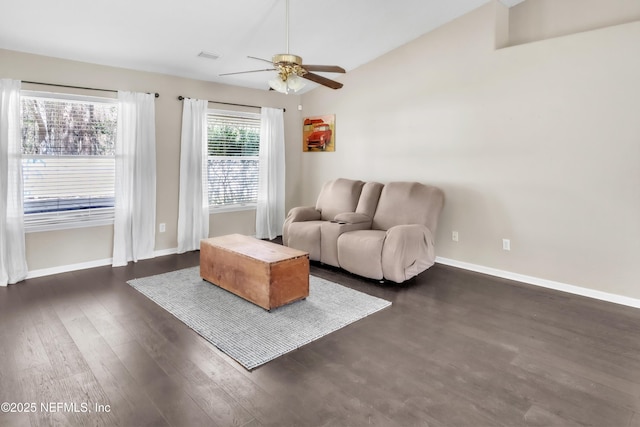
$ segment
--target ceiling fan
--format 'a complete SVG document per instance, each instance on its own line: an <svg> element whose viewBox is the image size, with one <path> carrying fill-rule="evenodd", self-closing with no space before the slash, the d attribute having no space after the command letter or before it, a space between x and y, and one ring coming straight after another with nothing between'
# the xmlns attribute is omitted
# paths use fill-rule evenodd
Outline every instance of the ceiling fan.
<svg viewBox="0 0 640 427"><path fill-rule="evenodd" d="M289 0L286 0L286 49L287 53L274 55L271 61L260 58L249 56L249 58L271 63L274 68L228 73L220 74L220 76L232 75L268 71L277 71L278 75L273 79L269 81L271 89L284 93L296 92L304 87L305 83L302 79L309 80L332 89L340 89L343 84L314 73L317 72L346 73L342 67L331 65L310 65L304 64L301 57L289 53Z"/></svg>

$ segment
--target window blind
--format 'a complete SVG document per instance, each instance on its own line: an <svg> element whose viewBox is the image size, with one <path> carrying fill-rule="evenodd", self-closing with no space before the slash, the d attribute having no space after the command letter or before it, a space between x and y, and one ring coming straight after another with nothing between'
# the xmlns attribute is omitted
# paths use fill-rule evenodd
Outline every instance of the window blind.
<svg viewBox="0 0 640 427"><path fill-rule="evenodd" d="M209 110L207 126L208 180L208 196L210 206L215 208L239 206L254 206L257 204L259 164L260 114L214 110Z"/></svg>
<svg viewBox="0 0 640 427"><path fill-rule="evenodd" d="M22 155L25 228L31 231L42 229L53 229L81 225L95 225L113 222L114 191L115 185L115 162L114 151L117 122L117 105L114 100L106 98L67 96L58 94L28 93L22 95Z"/></svg>

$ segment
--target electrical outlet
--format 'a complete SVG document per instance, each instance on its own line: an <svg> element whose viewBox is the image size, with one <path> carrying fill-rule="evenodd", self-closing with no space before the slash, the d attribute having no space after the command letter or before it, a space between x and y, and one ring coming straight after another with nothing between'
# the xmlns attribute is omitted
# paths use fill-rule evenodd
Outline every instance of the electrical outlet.
<svg viewBox="0 0 640 427"><path fill-rule="evenodd" d="M457 242L459 241L459 235L458 231L452 231L452 241Z"/></svg>
<svg viewBox="0 0 640 427"><path fill-rule="evenodd" d="M162 233L166 232L166 223L160 223L159 226L159 232Z"/></svg>
<svg viewBox="0 0 640 427"><path fill-rule="evenodd" d="M510 240L508 239L503 239L502 242L503 246L503 250L508 251L510 251Z"/></svg>

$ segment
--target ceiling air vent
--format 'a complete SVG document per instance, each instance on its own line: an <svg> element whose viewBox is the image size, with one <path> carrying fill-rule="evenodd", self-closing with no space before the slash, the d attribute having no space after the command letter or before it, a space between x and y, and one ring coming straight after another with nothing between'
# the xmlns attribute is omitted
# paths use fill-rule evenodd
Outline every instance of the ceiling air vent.
<svg viewBox="0 0 640 427"><path fill-rule="evenodd" d="M197 55L200 57L206 58L209 59L216 60L220 58L220 55L213 53L202 51Z"/></svg>

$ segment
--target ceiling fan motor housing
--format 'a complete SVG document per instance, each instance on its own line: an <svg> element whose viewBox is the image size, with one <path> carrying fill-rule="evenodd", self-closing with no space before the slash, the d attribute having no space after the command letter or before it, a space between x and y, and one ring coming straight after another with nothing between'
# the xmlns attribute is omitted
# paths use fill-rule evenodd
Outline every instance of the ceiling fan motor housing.
<svg viewBox="0 0 640 427"><path fill-rule="evenodd" d="M302 59L300 56L289 54L277 54L272 57L272 61L279 71L279 75L282 81L286 81L290 76L295 75L301 77L309 72L302 66Z"/></svg>
<svg viewBox="0 0 640 427"><path fill-rule="evenodd" d="M301 65L302 63L302 59L300 56L289 54L277 54L272 57L272 60L274 64L292 65Z"/></svg>

